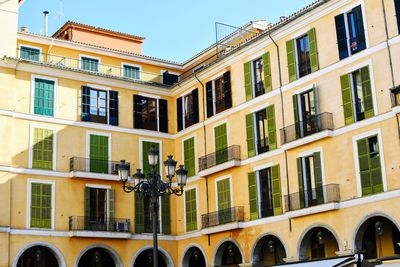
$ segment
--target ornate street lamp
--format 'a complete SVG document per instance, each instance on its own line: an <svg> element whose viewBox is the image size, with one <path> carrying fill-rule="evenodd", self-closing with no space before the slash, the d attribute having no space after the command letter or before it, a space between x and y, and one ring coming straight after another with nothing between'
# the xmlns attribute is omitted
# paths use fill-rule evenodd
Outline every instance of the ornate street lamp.
<svg viewBox="0 0 400 267"><path fill-rule="evenodd" d="M316 235L318 244L321 245L323 245L325 241L325 234L324 232L320 230L321 231L318 231Z"/></svg>
<svg viewBox="0 0 400 267"><path fill-rule="evenodd" d="M159 150L152 146L148 152L148 161L151 168L150 173L144 175L139 168L131 179L129 175L130 166L123 159L117 166L119 177L122 183L123 190L127 193L135 192L142 196L151 196L152 211L153 237L153 266L158 267L158 242L157 238L158 216L159 207L158 198L166 194L181 196L184 191L183 189L186 184L188 171L181 164L177 171L176 168L177 162L173 160L173 156L169 155L167 160L164 162L167 180L165 183L156 169L159 158ZM176 173L177 179L177 187L173 187L173 178Z"/></svg>

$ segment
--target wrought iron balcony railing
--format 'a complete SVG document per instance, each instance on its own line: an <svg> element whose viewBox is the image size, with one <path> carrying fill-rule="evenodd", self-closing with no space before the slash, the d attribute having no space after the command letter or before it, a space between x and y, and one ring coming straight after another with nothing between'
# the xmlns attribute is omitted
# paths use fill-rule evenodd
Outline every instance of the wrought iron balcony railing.
<svg viewBox="0 0 400 267"><path fill-rule="evenodd" d="M340 201L340 192L338 184L328 184L328 185L317 187L311 190L306 190L299 192L294 193L285 196L285 205L286 211L293 211L302 209L323 204L331 203Z"/></svg>
<svg viewBox="0 0 400 267"><path fill-rule="evenodd" d="M105 217L99 217L77 216L69 216L69 231L94 231L117 232L124 232L126 233L130 231L130 220L128 219L115 218Z"/></svg>
<svg viewBox="0 0 400 267"><path fill-rule="evenodd" d="M392 89L391 90L391 97L392 107L399 106L400 104L400 86L398 86Z"/></svg>
<svg viewBox="0 0 400 267"><path fill-rule="evenodd" d="M202 215L201 217L202 221L202 229L230 223L235 222L243 222L244 220L244 208L241 206L237 206L239 207L234 207Z"/></svg>
<svg viewBox="0 0 400 267"><path fill-rule="evenodd" d="M290 143L291 142L322 131L327 130L333 130L334 128L333 117L332 113L325 112L327 113L323 113L316 115L312 116L311 118L307 119L286 127L280 130L281 136L282 144Z"/></svg>
<svg viewBox="0 0 400 267"><path fill-rule="evenodd" d="M163 76L158 73L147 72L140 70L134 70L125 71L123 67L111 65L103 64L99 62L87 62L83 60L79 59L66 57L61 55L47 54L34 51L21 51L19 48L17 51L17 58L21 60L25 60L45 64L62 68L78 70L90 73L97 73L126 79L146 82L159 84L163 84L161 77Z"/></svg>
<svg viewBox="0 0 400 267"><path fill-rule="evenodd" d="M117 166L120 162L116 161L93 159L77 157L73 157L71 158L70 159L70 171L79 172L89 172L94 173L109 174L118 175Z"/></svg>
<svg viewBox="0 0 400 267"><path fill-rule="evenodd" d="M200 158L199 159L199 171L205 170L223 163L234 160L240 160L240 146L238 145L233 145L229 147L204 156Z"/></svg>

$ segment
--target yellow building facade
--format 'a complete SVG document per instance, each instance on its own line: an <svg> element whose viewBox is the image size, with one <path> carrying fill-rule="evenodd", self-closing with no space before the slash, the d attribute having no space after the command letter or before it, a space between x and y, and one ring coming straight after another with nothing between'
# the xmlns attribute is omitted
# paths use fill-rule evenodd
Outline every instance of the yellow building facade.
<svg viewBox="0 0 400 267"><path fill-rule="evenodd" d="M154 58L118 49L118 41L102 46L75 41L70 35L74 26L107 40L116 36L125 42L143 39L85 25L68 22L54 38L17 30L19 0L0 3L0 92L0 254L0 266L151 266L152 229L148 199L124 192L115 169L121 158L130 163L132 175L137 168L148 172L147 150L152 146L159 148L161 161L171 155L190 172L184 195L160 198L159 234L160 266L271 266L281 264L300 266L355 266L360 251L366 261L399 267L400 241L400 118L400 0L320 0L274 24L251 23L210 47L183 63ZM160 173L165 176L164 168L160 165Z"/></svg>

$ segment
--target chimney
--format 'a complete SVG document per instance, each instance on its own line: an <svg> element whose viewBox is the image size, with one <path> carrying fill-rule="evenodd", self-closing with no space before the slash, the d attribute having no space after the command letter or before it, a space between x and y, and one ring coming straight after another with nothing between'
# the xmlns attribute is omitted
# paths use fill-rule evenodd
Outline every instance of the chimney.
<svg viewBox="0 0 400 267"><path fill-rule="evenodd" d="M48 36L48 16L49 12L47 11L45 11L43 12L44 16L44 35L47 36Z"/></svg>
<svg viewBox="0 0 400 267"><path fill-rule="evenodd" d="M25 33L29 32L28 27L24 26L21 26L20 31L24 33Z"/></svg>

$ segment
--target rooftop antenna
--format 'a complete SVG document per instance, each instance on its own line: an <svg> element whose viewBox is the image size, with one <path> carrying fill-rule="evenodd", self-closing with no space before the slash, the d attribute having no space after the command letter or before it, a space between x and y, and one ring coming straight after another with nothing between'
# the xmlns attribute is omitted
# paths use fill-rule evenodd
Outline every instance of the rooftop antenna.
<svg viewBox="0 0 400 267"><path fill-rule="evenodd" d="M59 0L59 8L57 12L56 11L56 16L58 20L59 23L59 27L61 27L61 21L64 16L63 7L63 5L62 0Z"/></svg>

